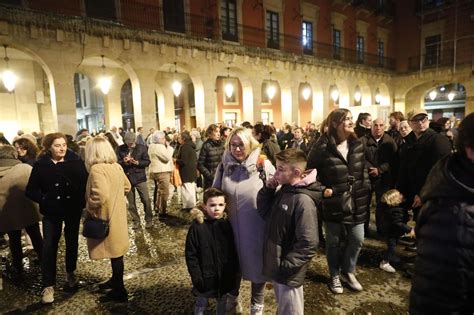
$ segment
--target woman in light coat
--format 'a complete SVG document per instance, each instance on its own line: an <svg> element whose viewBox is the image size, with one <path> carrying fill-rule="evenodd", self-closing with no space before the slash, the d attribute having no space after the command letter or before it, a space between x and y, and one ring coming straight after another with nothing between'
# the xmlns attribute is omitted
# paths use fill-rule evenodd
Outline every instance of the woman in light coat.
<svg viewBox="0 0 474 315"><path fill-rule="evenodd" d="M165 217L167 214L167 203L169 195L171 176L174 167L173 162L173 155L174 149L170 145L166 144L166 134L162 131L157 131L149 138L152 138L152 142L149 146L148 153L150 160L149 170L150 178L154 181L155 185L153 198L156 212L161 217Z"/></svg>
<svg viewBox="0 0 474 315"><path fill-rule="evenodd" d="M124 286L123 277L124 266L123 257L128 250L129 243L127 221L127 209L125 199L125 195L131 190L131 185L122 168L117 162L117 158L110 143L103 137L98 137L88 140L85 150L85 162L86 168L89 172L89 176L86 189L86 217L96 217L105 220L109 220L109 233L107 237L103 239L87 239L88 250L90 258L94 260L110 258L112 267L112 278L108 281L99 285L100 289L112 289L106 295L101 298L101 301L113 301L124 302L128 300L127 296L127 292Z"/></svg>
<svg viewBox="0 0 474 315"><path fill-rule="evenodd" d="M11 268L12 276L18 275L22 272L23 268L22 260L23 256L21 244L21 230L25 229L32 241L33 247L41 261L42 249L42 238L39 227L40 216L37 204L30 200L25 195L25 189L32 170L31 166L17 159L16 150L10 145L0 146L0 232L7 232L9 237L9 244L12 257L12 264Z"/></svg>
<svg viewBox="0 0 474 315"><path fill-rule="evenodd" d="M227 209L232 226L243 279L252 281L251 314L263 314L264 290L266 279L262 272L263 262L264 221L257 213L257 193L263 185L262 176L268 177L274 175L275 169L269 160L260 157L260 150L259 143L251 136L251 131L243 128L237 128L229 135L222 161L217 169L213 186L224 191L227 196ZM237 304L230 301L234 296L229 296L227 305ZM235 297L239 295L236 291Z"/></svg>

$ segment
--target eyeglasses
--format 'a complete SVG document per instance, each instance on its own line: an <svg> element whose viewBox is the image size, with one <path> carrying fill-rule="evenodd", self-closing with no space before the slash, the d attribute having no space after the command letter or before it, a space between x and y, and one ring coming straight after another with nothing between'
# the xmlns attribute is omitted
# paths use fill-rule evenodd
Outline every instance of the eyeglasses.
<svg viewBox="0 0 474 315"><path fill-rule="evenodd" d="M427 116L425 116L418 118L414 118L409 121L416 123L417 122L424 122L428 119Z"/></svg>
<svg viewBox="0 0 474 315"><path fill-rule="evenodd" d="M231 143L230 145L231 149L235 149L234 150L238 148L240 149L238 150L242 150L246 147L245 146L244 144L235 144Z"/></svg>
<svg viewBox="0 0 474 315"><path fill-rule="evenodd" d="M345 116L344 121L353 121L353 118L351 117L346 117Z"/></svg>

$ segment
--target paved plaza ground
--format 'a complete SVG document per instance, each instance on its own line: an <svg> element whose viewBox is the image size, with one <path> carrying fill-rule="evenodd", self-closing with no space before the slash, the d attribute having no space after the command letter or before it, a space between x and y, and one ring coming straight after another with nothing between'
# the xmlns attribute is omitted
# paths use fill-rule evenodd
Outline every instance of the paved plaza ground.
<svg viewBox="0 0 474 315"><path fill-rule="evenodd" d="M190 221L189 214L180 210L179 197L175 195L172 200L170 212L171 216L160 221L156 219L154 228L150 229L141 228L137 230L129 229L130 239L130 249L125 258L125 285L129 293L129 303L100 303L97 284L108 279L111 275L110 260L91 261L88 256L85 239L80 235L79 259L77 273L80 280L80 289L74 294L65 293L61 288L65 280L64 253L64 241L61 242L58 265L58 278L54 305L44 306L39 303L41 290L39 267L34 254L30 253L24 258L25 274L19 279L9 279L3 274L3 289L0 293L0 314L106 314L111 313L122 314L188 314L192 312L194 300L191 291L191 282L187 272L184 257L184 243ZM384 245L382 241L371 239L366 239L358 264L357 275L364 288L363 292L355 293L345 288L343 295L333 295L327 288L327 267L324 251L320 250L317 256L312 262L304 285L306 314L407 314L410 281L402 267L394 274L389 274L377 268L383 253ZM276 311L276 305L271 285L267 285L265 296L265 313L273 315ZM241 297L244 314L249 314L249 282L242 281ZM4 271L9 249L2 249L0 253L2 257L0 267ZM402 257L402 263L413 261L412 257L400 247L399 252ZM213 302L209 309L209 314L214 314Z"/></svg>

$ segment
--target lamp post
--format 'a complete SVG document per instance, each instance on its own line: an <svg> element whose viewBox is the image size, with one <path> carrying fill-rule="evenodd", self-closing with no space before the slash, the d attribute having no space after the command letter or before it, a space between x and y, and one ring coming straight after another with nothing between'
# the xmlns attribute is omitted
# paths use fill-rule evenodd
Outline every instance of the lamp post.
<svg viewBox="0 0 474 315"><path fill-rule="evenodd" d="M7 53L7 45L4 45L5 55L4 60L6 65L6 69L2 74L2 79L4 86L10 93L14 90L16 86L17 78L15 74L10 70L9 69L9 59Z"/></svg>
<svg viewBox="0 0 474 315"><path fill-rule="evenodd" d="M355 89L354 98L354 99L359 106L361 99L362 95L361 94L360 87L357 85Z"/></svg>
<svg viewBox="0 0 474 315"><path fill-rule="evenodd" d="M181 93L182 85L177 79L176 81L177 68L177 64L178 63L174 62L175 69L174 74L174 80L172 84L172 90L175 96L178 97L179 97L180 93Z"/></svg>
<svg viewBox="0 0 474 315"><path fill-rule="evenodd" d="M226 98L231 98L234 92L234 87L230 79L229 71L229 67L227 67L227 77L226 82L224 87L225 95L228 97Z"/></svg>
<svg viewBox="0 0 474 315"><path fill-rule="evenodd" d="M272 82L273 82L271 78L272 72L270 72L270 79L268 85L267 83L267 87L266 92L268 97L270 101L272 100L276 93L276 88Z"/></svg>
<svg viewBox="0 0 474 315"><path fill-rule="evenodd" d="M330 95L333 101L336 102L339 98L339 91L337 87L337 84L336 86L335 84L330 87Z"/></svg>
<svg viewBox="0 0 474 315"><path fill-rule="evenodd" d="M311 88L307 81L307 76L305 76L305 83L303 85L302 91L302 95L304 100L307 101L311 95Z"/></svg>
<svg viewBox="0 0 474 315"><path fill-rule="evenodd" d="M375 102L376 104L380 104L381 102L382 97L380 91L378 87L376 90L375 98Z"/></svg>
<svg viewBox="0 0 474 315"><path fill-rule="evenodd" d="M107 95L110 89L111 85L111 80L110 78L106 76L106 69L104 59L104 55L101 55L102 61L102 76L103 77L99 78L99 86L101 90L104 95Z"/></svg>

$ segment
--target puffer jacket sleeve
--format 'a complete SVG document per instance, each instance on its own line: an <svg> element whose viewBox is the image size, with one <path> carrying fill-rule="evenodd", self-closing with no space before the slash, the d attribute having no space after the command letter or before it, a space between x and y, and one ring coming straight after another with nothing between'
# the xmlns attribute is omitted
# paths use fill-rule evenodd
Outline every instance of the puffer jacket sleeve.
<svg viewBox="0 0 474 315"><path fill-rule="evenodd" d="M213 182L212 187L220 189L222 189L222 178L224 174L224 170L223 163L224 162L219 163L218 167L217 167Z"/></svg>
<svg viewBox="0 0 474 315"><path fill-rule="evenodd" d="M203 279L202 276L202 271L200 265L199 237L198 237L195 222L190 227L186 238L185 249L185 253L186 263L193 285L199 290L202 284Z"/></svg>
<svg viewBox="0 0 474 315"><path fill-rule="evenodd" d="M269 216L271 211L274 198L275 194L275 189L273 189L269 188L264 185L259 191L257 197L257 210L259 214L264 220L268 219Z"/></svg>
<svg viewBox="0 0 474 315"><path fill-rule="evenodd" d="M209 142L205 142L202 147L200 151L198 162L198 169L203 176L207 179L212 177L211 169L210 171L206 166L206 161L208 158L210 152L209 152L212 148L210 143Z"/></svg>
<svg viewBox="0 0 474 315"><path fill-rule="evenodd" d="M317 213L315 203L309 196L302 194L298 194L298 199L295 205L295 240L291 249L282 259L280 267L283 274L290 276L299 271L302 266L310 261L316 254L319 240L318 237Z"/></svg>
<svg viewBox="0 0 474 315"><path fill-rule="evenodd" d="M40 167L37 163L33 168L30 175L25 191L25 195L31 200L39 204L41 204L43 196L41 189L41 177L39 167Z"/></svg>

